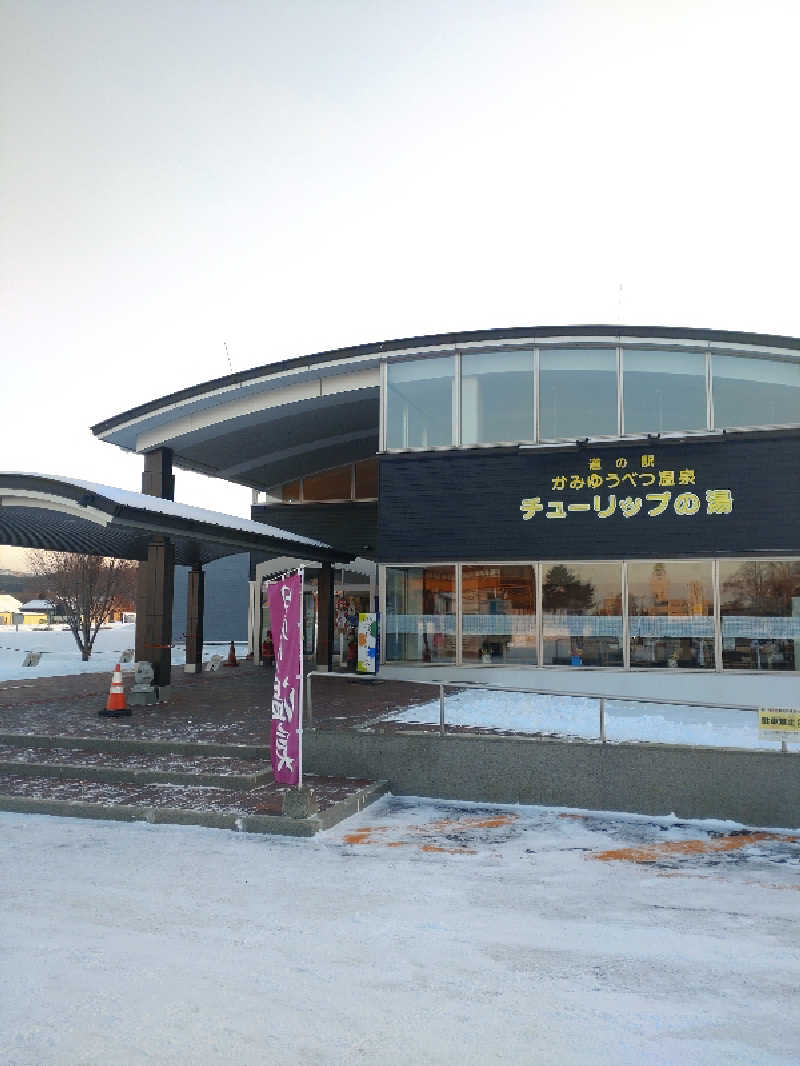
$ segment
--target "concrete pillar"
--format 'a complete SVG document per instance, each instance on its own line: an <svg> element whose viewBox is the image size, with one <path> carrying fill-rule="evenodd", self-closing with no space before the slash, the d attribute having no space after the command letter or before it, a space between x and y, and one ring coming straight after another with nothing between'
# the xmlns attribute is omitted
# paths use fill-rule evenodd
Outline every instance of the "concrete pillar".
<svg viewBox="0 0 800 1066"><path fill-rule="evenodd" d="M138 565L137 592L136 659L150 661L154 671L154 683L160 687L169 686L171 674L172 611L174 578L174 546L162 537L156 537L148 546L148 559ZM172 470L172 451L165 447L145 454L142 478L142 493L169 500L174 500L175 479Z"/></svg>
<svg viewBox="0 0 800 1066"><path fill-rule="evenodd" d="M186 622L186 664L184 669L186 673L198 673L202 671L204 593L204 572L201 565L196 564L187 576L187 599Z"/></svg>
<svg viewBox="0 0 800 1066"><path fill-rule="evenodd" d="M332 663L334 632L334 591L333 568L331 562L322 562L318 582L318 628L316 662L317 669L331 671Z"/></svg>
<svg viewBox="0 0 800 1066"><path fill-rule="evenodd" d="M147 660L152 664L154 672L154 684L160 687L169 686L171 677L172 611L174 575L174 546L163 537L156 537L148 545L148 559L139 564L136 595L137 613L135 651L137 661Z"/></svg>

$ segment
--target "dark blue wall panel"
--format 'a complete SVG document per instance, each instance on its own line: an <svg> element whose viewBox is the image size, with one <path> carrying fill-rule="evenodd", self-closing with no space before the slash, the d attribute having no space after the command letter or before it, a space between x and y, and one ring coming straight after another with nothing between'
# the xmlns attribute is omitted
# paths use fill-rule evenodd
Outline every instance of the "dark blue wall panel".
<svg viewBox="0 0 800 1066"><path fill-rule="evenodd" d="M204 639L210 641L247 640L249 554L245 553L219 559L205 566L205 590ZM175 566L173 617L173 639L180 640L185 633L186 623L187 567Z"/></svg>

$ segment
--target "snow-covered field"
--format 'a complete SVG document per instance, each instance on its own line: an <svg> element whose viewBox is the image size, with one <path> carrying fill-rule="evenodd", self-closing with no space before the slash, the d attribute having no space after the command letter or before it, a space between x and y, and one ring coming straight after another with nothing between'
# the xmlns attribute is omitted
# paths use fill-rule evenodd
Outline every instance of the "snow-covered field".
<svg viewBox="0 0 800 1066"><path fill-rule="evenodd" d="M122 652L135 646L135 624L114 623L99 631L89 661L84 663L72 633L59 624L49 631L35 629L29 626L20 626L18 633L13 626L0 626L0 682L4 681L100 672L111 673ZM172 650L172 665L179 666L185 665L185 647L178 643ZM42 651L40 661L36 667L22 667L27 651ZM223 645L204 645L204 662L213 654L225 654L227 650ZM236 643L237 655L246 654L246 643ZM134 671L135 663L122 664L123 671Z"/></svg>
<svg viewBox="0 0 800 1066"><path fill-rule="evenodd" d="M3 904L0 914L0 1061L9 1066L177 1066L295 1064L306 1066L488 1066L668 1066L795 1066L800 1042L796 995L800 972L800 845L790 833L740 835L731 824L693 823L522 807L497 808L390 797L310 842L210 830L0 814L0 858Z"/></svg>
<svg viewBox="0 0 800 1066"><path fill-rule="evenodd" d="M607 741L641 741L726 747L776 749L781 745L779 740L760 737L756 712L607 700L605 704ZM445 714L446 724L521 732L532 732L595 739L599 738L599 704L597 700L581 697L483 690L464 690L450 689L446 697ZM392 720L408 723L437 724L441 718L438 699L391 716ZM800 750L800 743L788 742L789 750Z"/></svg>

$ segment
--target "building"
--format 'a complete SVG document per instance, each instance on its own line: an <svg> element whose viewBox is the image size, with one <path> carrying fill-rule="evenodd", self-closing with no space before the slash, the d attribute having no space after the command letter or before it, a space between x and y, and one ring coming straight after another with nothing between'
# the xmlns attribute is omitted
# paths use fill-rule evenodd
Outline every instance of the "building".
<svg viewBox="0 0 800 1066"><path fill-rule="evenodd" d="M252 519L318 539L356 557L337 580L343 594L381 605L383 659L388 672L513 683L552 690L787 704L800 668L800 340L767 335L660 327L576 326L471 331L376 343L293 359L198 384L95 425L96 436L162 464L214 474L253 489ZM259 578L287 560L274 560L259 567Z"/></svg>
<svg viewBox="0 0 800 1066"><path fill-rule="evenodd" d="M9 625L13 624L13 616L21 611L21 602L13 596L6 594L0 594L0 625Z"/></svg>
<svg viewBox="0 0 800 1066"><path fill-rule="evenodd" d="M20 609L23 614L23 623L26 625L49 625L56 614L57 609L55 604L48 600L40 599L34 599L22 604Z"/></svg>

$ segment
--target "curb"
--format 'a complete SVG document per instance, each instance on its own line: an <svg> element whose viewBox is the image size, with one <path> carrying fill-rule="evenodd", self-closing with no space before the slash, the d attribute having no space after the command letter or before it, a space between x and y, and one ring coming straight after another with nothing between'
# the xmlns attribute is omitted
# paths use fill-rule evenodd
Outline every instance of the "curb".
<svg viewBox="0 0 800 1066"><path fill-rule="evenodd" d="M0 811L5 812L128 822L146 822L150 824L187 825L263 834L302 837L312 837L318 832L329 828L372 803L388 790L388 782L382 781L365 787L346 799L335 803L331 808L305 819L294 819L281 815L264 815L224 812L200 811L188 809L143 807L128 805L103 806L80 801L41 799L0 795Z"/></svg>
<svg viewBox="0 0 800 1066"><path fill-rule="evenodd" d="M330 808L320 812L315 816L320 822L323 829L328 829L349 817L357 813L377 800L389 791L389 781L381 780L365 787L343 800L339 801Z"/></svg>
<svg viewBox="0 0 800 1066"><path fill-rule="evenodd" d="M282 816L251 815L232 813L119 805L108 807L77 801L52 800L0 795L0 811L6 812L129 822L146 822L150 824L188 825L245 832L309 837L314 835L323 827L317 816L300 821Z"/></svg>

